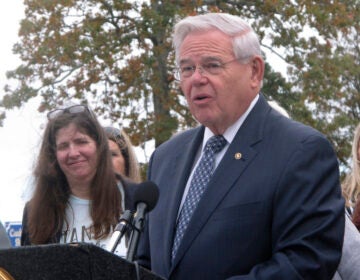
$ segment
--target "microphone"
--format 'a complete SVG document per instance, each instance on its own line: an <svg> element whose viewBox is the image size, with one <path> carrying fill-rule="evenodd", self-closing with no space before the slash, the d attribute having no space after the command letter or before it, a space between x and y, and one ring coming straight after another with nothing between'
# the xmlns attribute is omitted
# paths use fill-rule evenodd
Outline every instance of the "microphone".
<svg viewBox="0 0 360 280"><path fill-rule="evenodd" d="M134 194L134 205L136 209L136 212L134 216L133 229L130 237L130 241L126 259L130 261L133 261L138 244L140 235L143 229L145 216L146 213L151 211L155 206L157 202L159 196L159 192L158 188L156 184L150 181L146 181L138 185L136 190Z"/></svg>
<svg viewBox="0 0 360 280"><path fill-rule="evenodd" d="M132 214L130 210L125 210L123 214L121 216L119 222L116 226L109 242L107 243L106 250L111 252L114 253L117 247L121 240L121 239L129 228L129 224L131 224L132 218Z"/></svg>

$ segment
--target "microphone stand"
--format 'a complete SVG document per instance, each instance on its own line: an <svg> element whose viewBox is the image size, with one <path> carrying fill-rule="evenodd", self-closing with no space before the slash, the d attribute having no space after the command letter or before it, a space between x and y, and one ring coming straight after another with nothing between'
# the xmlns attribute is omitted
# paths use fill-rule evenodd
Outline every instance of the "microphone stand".
<svg viewBox="0 0 360 280"><path fill-rule="evenodd" d="M137 250L140 234L140 233L143 229L144 225L144 221L145 213L147 206L145 203L141 202L137 204L137 210L135 214L134 219L133 229L130 238L130 242L126 258L128 261L132 262L134 261L134 257Z"/></svg>
<svg viewBox="0 0 360 280"><path fill-rule="evenodd" d="M114 230L113 236L111 237L110 244L108 244L108 250L109 248L111 253L114 253L117 247L125 233L129 230L129 226L131 228L132 224L131 226L132 215L130 210L126 210L121 216L120 218L120 222L119 222Z"/></svg>

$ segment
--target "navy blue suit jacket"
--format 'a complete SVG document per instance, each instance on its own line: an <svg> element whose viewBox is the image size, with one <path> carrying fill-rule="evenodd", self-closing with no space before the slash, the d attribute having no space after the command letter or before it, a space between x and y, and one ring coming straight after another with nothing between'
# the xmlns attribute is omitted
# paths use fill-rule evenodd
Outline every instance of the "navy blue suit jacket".
<svg viewBox="0 0 360 280"><path fill-rule="evenodd" d="M171 279L304 279L331 279L340 260L344 228L344 203L340 190L337 158L328 140L314 129L284 117L270 107L261 95L259 100L239 130L215 172L192 218L178 250L175 260L171 263L171 252L179 205L197 151L202 141L204 127L199 127L177 135L156 149L150 160L148 179L153 181L159 186L160 194L158 204L148 217L147 224L138 249L139 262L161 276ZM241 152L241 158L234 156Z"/></svg>

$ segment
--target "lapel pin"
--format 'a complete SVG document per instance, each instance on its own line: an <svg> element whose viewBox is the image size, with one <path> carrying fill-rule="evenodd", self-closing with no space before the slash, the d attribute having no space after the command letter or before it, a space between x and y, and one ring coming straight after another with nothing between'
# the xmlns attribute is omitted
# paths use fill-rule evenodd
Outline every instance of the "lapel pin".
<svg viewBox="0 0 360 280"><path fill-rule="evenodd" d="M235 153L234 157L237 161L238 160L242 158L242 154L240 152L236 152L238 153Z"/></svg>

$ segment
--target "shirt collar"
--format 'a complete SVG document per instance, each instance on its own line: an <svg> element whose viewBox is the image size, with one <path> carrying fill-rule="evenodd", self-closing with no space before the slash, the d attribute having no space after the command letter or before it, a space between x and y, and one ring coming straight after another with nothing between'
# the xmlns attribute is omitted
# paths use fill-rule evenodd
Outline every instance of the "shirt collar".
<svg viewBox="0 0 360 280"><path fill-rule="evenodd" d="M259 98L259 94L257 94L250 104L250 105L244 114L242 114L238 120L224 131L223 137L228 141L226 142L230 144L233 140L236 134L245 120L248 115L251 111L257 102ZM209 128L205 127L204 135L203 139L202 148L203 150L205 146L209 138L210 138L214 135L212 132Z"/></svg>

